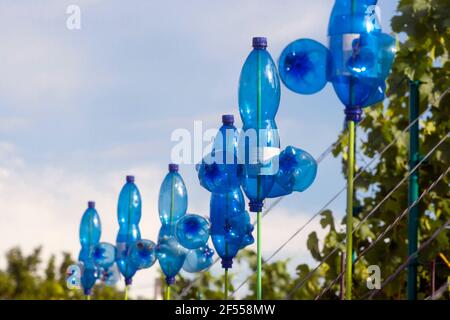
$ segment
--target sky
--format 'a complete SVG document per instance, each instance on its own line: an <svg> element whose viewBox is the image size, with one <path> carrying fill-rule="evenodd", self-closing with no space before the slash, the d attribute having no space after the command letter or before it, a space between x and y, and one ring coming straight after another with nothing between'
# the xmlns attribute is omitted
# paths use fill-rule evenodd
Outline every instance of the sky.
<svg viewBox="0 0 450 320"><path fill-rule="evenodd" d="M298 38L311 38L326 44L328 19L334 0L259 0L124 1L116 0L25 0L3 2L0 6L0 68L2 72L0 79L0 215L2 219L0 238L0 266L4 266L4 252L14 246L20 246L27 254L36 246L43 245L44 257L66 251L77 257L79 249L78 230L80 218L89 200L94 200L102 221L102 241L114 242L118 227L116 215L117 198L127 174L134 174L143 198L143 211L140 227L143 238L155 241L160 225L157 208L159 187L166 173L172 148L177 144L170 139L175 129L186 129L193 133L194 121L202 121L203 129L219 128L222 114L234 114L240 128L237 103L237 89L241 67L251 49L252 36L267 36L269 51L276 61L286 44ZM296 95L283 86L280 106L276 119L280 132L282 146L292 145L303 149L317 157L333 143L343 126L343 107L328 84L322 92L309 96ZM345 185L339 159L329 156L320 164L315 184L303 193L292 194L280 203L263 221L263 256L268 256L341 188ZM188 189L189 201L188 212L208 216L210 193L200 186L193 165L181 165L180 170ZM281 259L290 258L291 268L300 263L314 263L305 246L308 233L314 230L323 235L319 220L315 220L276 256ZM158 265L151 269L138 272L130 294L152 298L154 278ZM380 0L383 31L390 33L389 21L395 13L396 1ZM66 24L69 16L66 12L68 5L77 5L81 10L81 30L69 30ZM343 217L346 199L342 195L330 207L337 217ZM215 266L212 271L220 273L220 266Z"/></svg>

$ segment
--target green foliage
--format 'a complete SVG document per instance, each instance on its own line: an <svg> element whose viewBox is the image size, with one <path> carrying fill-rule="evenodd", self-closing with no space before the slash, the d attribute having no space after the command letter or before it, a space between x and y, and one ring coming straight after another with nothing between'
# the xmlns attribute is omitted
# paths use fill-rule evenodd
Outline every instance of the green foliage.
<svg viewBox="0 0 450 320"><path fill-rule="evenodd" d="M423 156L439 141L448 134L450 127L450 94L442 95L450 86L450 63L449 59L450 41L450 0L400 0L398 6L398 13L392 20L392 28L404 41L398 43L398 51L391 75L388 80L388 105L379 104L365 111L365 118L359 127L360 134L359 151L364 158L372 159L378 151L390 143L408 124L408 109L409 103L408 80L421 81L420 92L420 114L431 104L431 110L420 120L420 151ZM376 163L370 171L364 172L356 182L355 187L359 196L357 202L364 208L355 218L355 223L369 213L408 172L408 135L404 134ZM367 265L380 265L384 280L407 258L407 219L405 218L386 237L386 241L381 241L365 255L361 261L356 263L354 281L354 297L361 298L368 290L365 285L366 269ZM354 247L357 253L367 246L408 206L408 188L406 183L399 188L355 234ZM420 242L426 241L434 231L450 217L449 179L447 175L420 203ZM428 263L440 252L449 253L450 232L443 232L432 244L419 255L419 299L423 299L430 294L430 279ZM442 173L448 168L450 161L450 144L449 139L438 149L420 169L420 190L424 190ZM385 288L378 298L391 299L406 299L406 272L402 272L395 280ZM346 153L348 142L343 131L343 138L333 152L335 156L343 155L343 173L346 173ZM336 238L342 239L345 234L336 234L335 230L330 230L322 250L322 257L328 249L336 246ZM449 270L442 265L438 268L437 285L445 283ZM331 219L328 211L321 225L325 227ZM327 273L325 277L325 283L332 281L336 275ZM317 249L313 248L311 253L314 258L318 257ZM333 263L337 264L337 256Z"/></svg>
<svg viewBox="0 0 450 320"><path fill-rule="evenodd" d="M286 295L292 292L296 284L300 282L310 271L308 265L301 265L297 267L297 274L293 276L288 269L288 259L279 261L264 263L263 270L263 285L264 299L284 299ZM178 274L176 283L172 286L173 298L177 300L186 287L191 286L183 299L224 299L224 274L214 277L209 271L194 275L195 277L188 279ZM235 263L240 265L239 270L243 267L249 267L243 275L238 275L234 273L237 268L236 266L229 270L229 292L232 293L245 279L247 274L251 275L248 281L236 296L246 299L256 299L256 272L257 264L255 252L248 250L242 250L237 257ZM327 267L325 266L310 278L301 289L295 292L292 299L309 299L319 293L320 287L320 279L323 272ZM229 299L237 299L230 294L230 295Z"/></svg>
<svg viewBox="0 0 450 320"><path fill-rule="evenodd" d="M84 299L81 290L69 290L66 285L66 273L67 267L75 263L68 253L63 253L61 265L57 268L55 256L51 256L45 267L42 266L41 253L41 247L34 249L30 255L24 255L22 251L18 248L13 248L6 253L6 257L7 265L5 270L0 270L0 299L24 299L28 300L47 299ZM96 285L93 294L93 299L123 299L123 293L113 288L100 285ZM42 272L41 268L45 271Z"/></svg>
<svg viewBox="0 0 450 320"><path fill-rule="evenodd" d="M189 300L202 300L207 299L218 300L223 299L224 275L215 278L209 271L202 272L202 273L196 274L194 278L190 278L186 277L181 274L177 275L176 282L171 288L172 295L172 299L179 299L183 293L182 299ZM164 283L164 276L160 270L161 282ZM161 288L161 296L163 296L165 288ZM230 273L230 283L232 283L233 275ZM234 287L230 285L230 292L234 291ZM189 287L190 288L186 293L185 289Z"/></svg>

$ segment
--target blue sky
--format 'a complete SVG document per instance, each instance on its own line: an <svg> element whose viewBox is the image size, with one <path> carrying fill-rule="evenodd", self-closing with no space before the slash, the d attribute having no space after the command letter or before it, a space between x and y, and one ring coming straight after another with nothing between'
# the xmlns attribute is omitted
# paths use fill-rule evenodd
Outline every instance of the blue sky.
<svg viewBox="0 0 450 320"><path fill-rule="evenodd" d="M276 60L286 44L298 38L312 38L326 43L328 17L334 1L285 0L145 1L94 0L84 1L28 0L3 2L0 9L1 65L0 97L0 203L3 221L0 242L0 253L17 244L27 250L43 244L46 255L66 250L76 255L79 249L77 225L88 200L96 200L103 225L103 240L113 242L117 231L116 200L126 174L134 174L143 196L143 215L141 227L144 238L155 239L160 225L157 215L157 199L159 186L165 174L174 142L169 139L174 129L183 128L193 131L193 121L202 121L205 129L219 127L221 114L232 113L238 118L237 91L240 69L251 48L251 37L267 36L271 54ZM330 86L313 96L299 96L283 87L281 104L276 118L283 146L292 145L302 148L317 157L335 140L343 124L343 109ZM306 192L289 196L264 221L264 253L266 257L345 184L340 167L340 160L329 157L320 165L316 183ZM189 196L189 212L208 215L209 193L198 185L194 165L183 165L180 170L187 184ZM308 233L313 230L321 231L317 221L280 253L280 258L293 257L293 264L311 260L304 245ZM81 7L81 30L67 30L66 25L66 8L70 3ZM149 296L154 270L141 272L137 279L134 293ZM382 28L390 33L389 22L395 11L396 1L381 0ZM339 217L343 215L346 200L342 196L331 207Z"/></svg>

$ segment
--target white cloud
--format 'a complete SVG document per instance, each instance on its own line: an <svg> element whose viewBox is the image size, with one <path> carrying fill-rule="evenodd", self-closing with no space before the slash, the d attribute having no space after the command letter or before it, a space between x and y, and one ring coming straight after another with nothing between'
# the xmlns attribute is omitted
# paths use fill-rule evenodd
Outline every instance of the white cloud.
<svg viewBox="0 0 450 320"><path fill-rule="evenodd" d="M88 51L80 47L79 36L73 31L68 30L65 23L67 6L71 1L48 1L44 4L36 2L16 2L3 5L0 14L0 36L2 40L2 49L0 53L0 59L2 63L2 72L4 76L0 77L0 95L7 105L17 110L24 109L63 109L77 107L81 94L93 86L105 85L111 82L111 78L95 72ZM100 1L78 1L86 10Z"/></svg>
<svg viewBox="0 0 450 320"><path fill-rule="evenodd" d="M102 222L102 240L114 243L117 230L116 208L118 195L126 174L135 174L143 197L143 216L140 224L143 237L155 239L160 225L157 213L157 196L159 181L161 181L161 170L149 166L145 167L125 168L116 171L92 173L88 175L72 171L66 168L45 167L37 170L23 163L19 155L14 153L14 148L8 144L2 143L0 147L0 210L2 218L2 240L0 244L0 252L4 252L12 247L17 245L28 251L33 248L43 244L45 254L58 253L64 251L69 251L76 257L79 250L78 230L81 217L87 205L87 200L94 200Z"/></svg>

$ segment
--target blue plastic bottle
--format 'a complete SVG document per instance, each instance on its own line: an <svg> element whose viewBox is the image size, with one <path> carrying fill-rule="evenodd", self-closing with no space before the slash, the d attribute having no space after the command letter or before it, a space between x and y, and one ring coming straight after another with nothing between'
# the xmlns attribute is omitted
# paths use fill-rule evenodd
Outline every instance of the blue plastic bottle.
<svg viewBox="0 0 450 320"><path fill-rule="evenodd" d="M104 268L106 269L113 265L116 259L116 248L112 244L104 242L102 242L95 245L93 251L93 256L94 262L97 267Z"/></svg>
<svg viewBox="0 0 450 320"><path fill-rule="evenodd" d="M94 286L99 276L97 268L89 268L84 265L82 265L82 270L81 283L83 290L84 295L89 297L92 293L92 289Z"/></svg>
<svg viewBox="0 0 450 320"><path fill-rule="evenodd" d="M234 125L234 115L222 115L222 122L223 124L216 135L211 153L204 158L198 170L198 175L200 183L207 190L214 193L226 193L240 186L242 169L240 164L238 164L238 133L237 129Z"/></svg>
<svg viewBox="0 0 450 320"><path fill-rule="evenodd" d="M284 84L291 90L300 94L313 94L323 89L327 83L328 79L328 69L330 65L330 54L328 49L320 43L311 39L298 39L287 46L283 51L279 60L279 68L280 76Z"/></svg>
<svg viewBox="0 0 450 320"><path fill-rule="evenodd" d="M197 249L206 245L208 241L210 233L210 225L208 220L201 216L194 214L188 214L181 218L180 218L176 225L176 229L175 234L177 241L184 247L188 249Z"/></svg>
<svg viewBox="0 0 450 320"><path fill-rule="evenodd" d="M98 271L95 265L93 255L95 245L98 244L101 236L101 224L99 216L95 208L95 202L89 200L88 204L88 208L84 213L81 220L79 232L80 243L82 247L79 256L79 261L82 262L82 271L81 282L85 295L90 295L92 288L95 284L98 275Z"/></svg>
<svg viewBox="0 0 450 320"><path fill-rule="evenodd" d="M143 240L139 240L132 244L129 250L129 254L131 262L137 269L143 269L150 268L154 264L156 260L156 256L155 249L156 246L154 242L150 240L146 240L142 239Z"/></svg>
<svg viewBox="0 0 450 320"><path fill-rule="evenodd" d="M242 247L243 239L248 232L244 199L240 189L236 189L229 193L225 194L212 194L210 204L211 236L216 253L222 258L222 267L228 269L232 267L233 259L241 248Z"/></svg>
<svg viewBox="0 0 450 320"><path fill-rule="evenodd" d="M375 101L380 100L380 95L375 99L376 92L380 90L391 67L394 57L394 38L381 33L381 27L377 15L376 0L357 1L347 0L337 0L332 11L328 30L329 36L329 46L333 62L330 69L330 80L340 100L346 107L347 120L360 121L362 107L368 106Z"/></svg>
<svg viewBox="0 0 450 320"><path fill-rule="evenodd" d="M166 284L171 285L175 283L175 277L181 269L184 263L188 250L185 248L178 242L173 234L173 229L171 225L163 225L160 230L158 237L158 243L156 247L156 255L161 268L166 277Z"/></svg>
<svg viewBox="0 0 450 320"><path fill-rule="evenodd" d="M242 239L240 249L243 249L248 246L254 243L254 238L252 234L254 227L251 221L249 213L246 211L244 211L242 220L240 220L244 222L240 225L241 230L239 231L241 235Z"/></svg>
<svg viewBox="0 0 450 320"><path fill-rule="evenodd" d="M91 248L99 242L101 237L101 225L100 218L96 209L95 208L95 202L89 200L88 205L88 209L84 213L81 220L79 232L80 239L80 243L82 247Z"/></svg>
<svg viewBox="0 0 450 320"><path fill-rule="evenodd" d="M317 163L313 157L304 150L290 146L286 147L280 154L279 161L280 168L276 176L276 182L268 197L273 198L284 196L293 192L293 191L300 192L304 191L314 182L317 172Z"/></svg>
<svg viewBox="0 0 450 320"><path fill-rule="evenodd" d="M118 204L118 211L119 231L116 240L116 249L117 247L116 262L121 273L125 278L126 285L131 284L132 278L138 269L131 263L128 251L131 245L136 241L141 239L139 227L139 223L141 216L141 196L139 191L134 182L135 181L134 176L126 176L126 183L120 192Z"/></svg>
<svg viewBox="0 0 450 320"><path fill-rule="evenodd" d="M328 30L330 35L336 35L356 33L360 34L362 33L381 32L380 22L378 21L376 16L373 16L373 19L368 19L370 14L369 9L373 10L378 1L376 0L336 0L331 13Z"/></svg>
<svg viewBox="0 0 450 320"><path fill-rule="evenodd" d="M179 168L177 164L169 164L169 172L164 179L160 188L158 205L160 220L163 225L174 225L180 218L186 214L188 199L186 187L184 182L181 176L178 172Z"/></svg>
<svg viewBox="0 0 450 320"><path fill-rule="evenodd" d="M280 143L275 118L280 100L280 84L278 72L276 66L267 50L267 38L257 37L253 39L253 49L247 58L242 68L239 85L239 108L244 127L239 142L239 157L242 164L244 162L242 187L250 201L250 211L255 212L262 211L263 201L269 193L274 183L274 176L278 169L278 158Z"/></svg>
<svg viewBox="0 0 450 320"><path fill-rule="evenodd" d="M329 40L328 49L316 41L308 39L299 39L288 45L281 55L279 63L281 79L289 89L302 94L310 94L320 91L328 81L332 82L336 94L345 107L346 119L357 122L361 121L362 108L370 106L383 100L386 88L385 81L392 66L395 54L395 40L389 35L382 33L378 13L377 0L336 0L330 17L328 30Z"/></svg>
<svg viewBox="0 0 450 320"><path fill-rule="evenodd" d="M216 213L217 211L219 215L224 217L227 216L235 216L241 214L245 209L245 200L242 192L240 188L237 188L228 193L224 194L214 193L211 194L210 209L210 213L214 211ZM215 228L214 221L211 220L211 229Z"/></svg>
<svg viewBox="0 0 450 320"><path fill-rule="evenodd" d="M117 264L113 264L107 268L102 268L101 271L100 278L103 283L108 286L113 286L117 284L119 282L120 278L120 272L117 266Z"/></svg>
<svg viewBox="0 0 450 320"><path fill-rule="evenodd" d="M213 262L212 258L214 253L214 251L207 246L201 247L197 249L189 250L183 265L183 270L189 273L193 273L200 272L207 269L211 266Z"/></svg>
<svg viewBox="0 0 450 320"><path fill-rule="evenodd" d="M279 106L281 94L279 77L277 68L270 54L267 50L267 39L262 37L255 37L253 40L253 49L250 53L245 62L242 69L239 82L239 108L241 117L244 124L244 129L249 128L265 128L267 123L274 121Z"/></svg>
<svg viewBox="0 0 450 320"><path fill-rule="evenodd" d="M188 250L181 245L177 240L175 236L176 227L176 223L186 214L188 199L186 187L182 178L178 173L179 167L175 164L169 164L169 172L164 179L160 189L158 206L160 219L162 224L158 237L158 242L156 248L156 256L162 270L166 277L166 282L169 286L175 283L175 277L181 269L185 260Z"/></svg>

